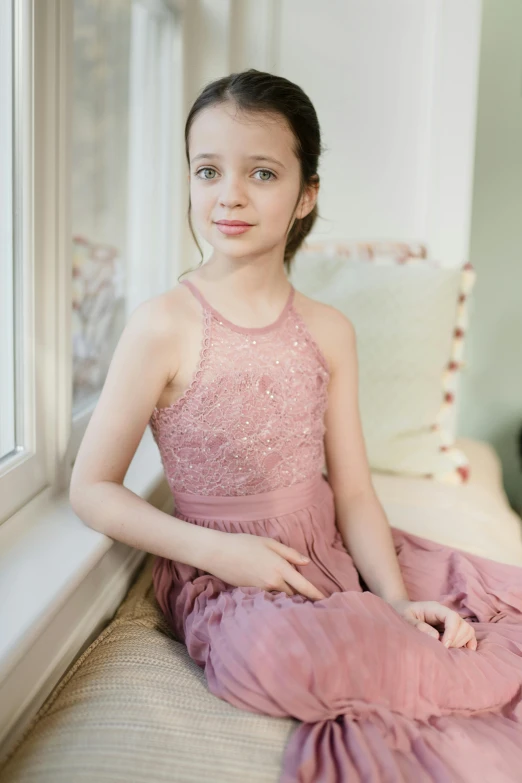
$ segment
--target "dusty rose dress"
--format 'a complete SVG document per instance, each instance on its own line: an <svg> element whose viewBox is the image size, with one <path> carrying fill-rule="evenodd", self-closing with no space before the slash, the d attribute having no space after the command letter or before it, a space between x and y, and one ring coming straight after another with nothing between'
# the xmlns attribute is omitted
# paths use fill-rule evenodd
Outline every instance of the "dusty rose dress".
<svg viewBox="0 0 522 783"><path fill-rule="evenodd" d="M276 716L291 716L301 722L285 747L281 783L400 783L437 783L522 781L522 569L462 552L392 528L396 551L411 600L439 600L474 624L479 649L450 648L414 628L362 583L336 526L333 492L324 475L324 414L327 405L328 365L293 304L293 287L279 319L264 328L247 328L232 324L211 307L194 283L184 281L202 306L204 333L199 365L188 390L172 406L154 411L150 422L174 497L176 516L191 523L229 532L272 537L310 556L310 563L297 569L328 597L319 601L251 587L235 587L202 570L160 557L155 558L153 576L156 597L177 638L186 644L190 656L204 669L209 691L241 709Z"/></svg>

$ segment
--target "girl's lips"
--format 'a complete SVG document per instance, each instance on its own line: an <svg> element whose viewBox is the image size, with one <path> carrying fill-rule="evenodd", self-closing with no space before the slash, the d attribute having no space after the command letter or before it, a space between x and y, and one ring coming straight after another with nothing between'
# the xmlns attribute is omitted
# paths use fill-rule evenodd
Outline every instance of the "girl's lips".
<svg viewBox="0 0 522 783"><path fill-rule="evenodd" d="M253 226L249 225L231 225L216 223L219 230L223 233L229 235L241 234L248 230Z"/></svg>

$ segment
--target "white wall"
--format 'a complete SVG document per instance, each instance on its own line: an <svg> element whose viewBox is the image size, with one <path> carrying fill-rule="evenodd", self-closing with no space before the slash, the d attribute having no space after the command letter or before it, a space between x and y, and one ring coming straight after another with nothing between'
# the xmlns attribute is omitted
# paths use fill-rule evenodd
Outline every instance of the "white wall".
<svg viewBox="0 0 522 783"><path fill-rule="evenodd" d="M342 0L280 0L244 4L235 25L243 34L232 38L235 68L257 66L251 43L262 39L263 26L259 15L270 16L274 27L264 53L270 69L300 84L315 105L328 151L324 154L320 171L322 184L318 208L323 219L316 223L314 235L359 238L387 238L426 241L432 254L446 264L457 264L468 257L480 26L480 0Z"/></svg>
<svg viewBox="0 0 522 783"><path fill-rule="evenodd" d="M231 0L188 0L184 14L184 49L183 53L184 85L183 105L184 109L183 127L190 108L200 91L208 81L222 77L231 71L231 57L232 45L230 39L232 28ZM200 255L192 238L187 219L182 222L183 237L181 241L182 257L177 275L189 268L195 267L200 262ZM188 181L186 186L185 198L181 206L186 216L188 208ZM188 169L184 148L184 134L183 136L183 175L188 176Z"/></svg>

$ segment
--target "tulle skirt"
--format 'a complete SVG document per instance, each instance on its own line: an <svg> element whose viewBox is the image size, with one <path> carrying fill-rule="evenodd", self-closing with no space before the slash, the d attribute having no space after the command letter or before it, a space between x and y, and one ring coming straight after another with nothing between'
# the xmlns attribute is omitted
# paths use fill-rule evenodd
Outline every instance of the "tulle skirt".
<svg viewBox="0 0 522 783"><path fill-rule="evenodd" d="M222 531L272 537L309 556L309 564L294 566L327 597L320 600L247 586L237 587L194 567L156 556L152 579L157 600L176 637L185 644L192 659L203 669L210 692L240 709L280 717L293 717L300 722L286 745L280 783L403 783L513 782L522 780L522 568L497 562L429 541L392 527L393 540L410 600L436 600L450 607L475 626L478 648L445 648L442 643L412 626L384 601L366 589L343 542L335 521L334 495L326 477L320 474L305 482L258 495L232 497L174 494L176 518Z"/></svg>

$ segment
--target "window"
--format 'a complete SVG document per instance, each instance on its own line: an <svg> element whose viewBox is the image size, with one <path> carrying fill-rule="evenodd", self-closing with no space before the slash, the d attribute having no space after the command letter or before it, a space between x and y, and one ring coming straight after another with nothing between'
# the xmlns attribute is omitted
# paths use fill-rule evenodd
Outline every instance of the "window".
<svg viewBox="0 0 522 783"><path fill-rule="evenodd" d="M73 416L86 407L91 407L102 387L114 348L125 321L125 290L127 267L127 195L129 184L129 106L132 4L116 0L104 4L94 0L74 0L72 163L72 275Z"/></svg>
<svg viewBox="0 0 522 783"><path fill-rule="evenodd" d="M69 451L73 459L90 414L104 382L112 354L128 316L140 302L172 286L174 278L174 223L176 178L173 171L176 147L180 147L181 93L180 41L176 10L165 2L74 0L74 40L72 130L72 276L73 435Z"/></svg>
<svg viewBox="0 0 522 783"><path fill-rule="evenodd" d="M113 352L127 318L140 302L175 285L179 269L184 163L182 116L182 0L74 0L72 6L27 0L9 0L0 4L0 253L0 524L35 497L66 490L76 452L102 387Z"/></svg>

